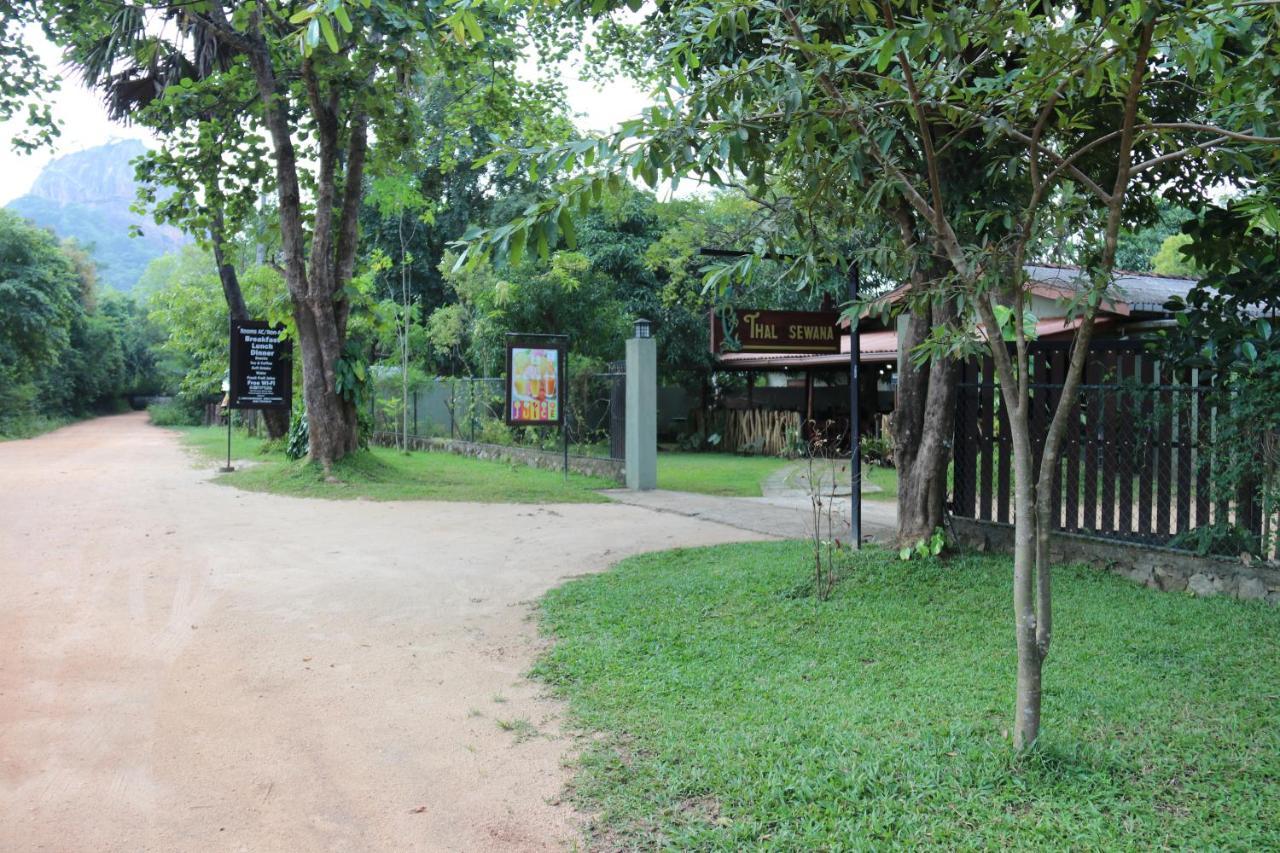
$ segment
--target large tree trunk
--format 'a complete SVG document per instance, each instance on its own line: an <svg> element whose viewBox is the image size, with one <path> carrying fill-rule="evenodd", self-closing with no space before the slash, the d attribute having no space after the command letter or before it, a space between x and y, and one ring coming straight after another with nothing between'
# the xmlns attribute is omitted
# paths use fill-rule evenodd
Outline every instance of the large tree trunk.
<svg viewBox="0 0 1280 853"><path fill-rule="evenodd" d="M923 308L909 316L901 346L902 358L894 416L894 460L898 473L897 520L897 539L899 546L909 546L927 538L944 523L947 468L950 456L955 404L957 365L953 360L937 358L917 367L910 362L909 353L928 336L933 326L952 320L947 308Z"/></svg>
<svg viewBox="0 0 1280 853"><path fill-rule="evenodd" d="M905 333L899 343L898 391L893 418L894 444L894 464L898 471L897 540L899 547L911 546L928 537L945 522L946 474L951 452L958 364L953 360L938 357L918 366L912 363L911 353L925 341L935 326L953 323L956 318L954 305L920 298L917 306L907 318ZM900 202L888 209L897 224L904 247L909 254L918 252L920 245L915 219L907 205ZM926 258L911 270L911 289L915 295L928 294L932 280L946 273L939 261Z"/></svg>
<svg viewBox="0 0 1280 853"><path fill-rule="evenodd" d="M220 210L215 211L210 236L216 265L231 319L241 321L250 319L234 265L229 262L225 253L225 231L223 218ZM290 420L289 410L267 409L262 414L269 438L276 439L284 437L288 432Z"/></svg>
<svg viewBox="0 0 1280 853"><path fill-rule="evenodd" d="M339 117L340 93L331 86L325 93L306 62L303 69L319 152L315 173L314 226L310 234L310 262L307 251L308 235L303 223L297 160L287 111L288 95L278 82L265 42L248 54L264 105L264 120L273 144L286 283L291 296L303 366L303 395L309 422L310 458L329 470L333 463L359 448L358 420L354 401L337 393L337 366L343 355L349 306L342 293L354 270L357 217L367 140L367 117L357 112L349 121L346 158L338 157L342 127ZM346 174L339 207L339 168L344 164Z"/></svg>

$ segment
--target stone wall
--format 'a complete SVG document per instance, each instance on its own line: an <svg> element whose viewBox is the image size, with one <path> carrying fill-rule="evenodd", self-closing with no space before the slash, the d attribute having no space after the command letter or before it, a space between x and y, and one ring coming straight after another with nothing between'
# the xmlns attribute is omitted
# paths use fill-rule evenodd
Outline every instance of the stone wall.
<svg viewBox="0 0 1280 853"><path fill-rule="evenodd" d="M474 458L522 464L541 469L559 471L563 470L564 458L562 453L531 448L489 444L450 439L410 436L408 440L409 448L415 450L451 453ZM624 460L570 455L569 468L573 473L610 479L620 484L624 482ZM372 442L376 445L394 447L399 446L399 436L393 433L379 432L372 435Z"/></svg>
<svg viewBox="0 0 1280 853"><path fill-rule="evenodd" d="M1253 564L1246 567L1241 560L1198 556L1188 552L1152 546L1127 543L1074 534L1058 533L1051 536L1051 560L1061 563L1087 563L1123 576L1139 584L1166 591L1184 591L1197 596L1225 595L1244 600L1264 600L1273 606L1280 605L1280 569L1272 565ZM962 544L980 550L1012 551L1013 525L956 517L949 519L954 534Z"/></svg>

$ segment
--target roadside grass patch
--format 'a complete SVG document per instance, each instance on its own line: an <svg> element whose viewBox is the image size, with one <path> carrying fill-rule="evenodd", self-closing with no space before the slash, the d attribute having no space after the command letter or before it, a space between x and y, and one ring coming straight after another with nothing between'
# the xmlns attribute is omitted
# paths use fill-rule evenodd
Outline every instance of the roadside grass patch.
<svg viewBox="0 0 1280 853"><path fill-rule="evenodd" d="M69 416L54 416L35 415L10 418L0 417L0 442L34 438L61 428L83 419Z"/></svg>
<svg viewBox="0 0 1280 853"><path fill-rule="evenodd" d="M898 489L898 474L895 468L877 465L863 465L863 478L869 483L878 487L881 491L873 492L866 492L863 496L865 500L896 502Z"/></svg>
<svg viewBox="0 0 1280 853"><path fill-rule="evenodd" d="M189 449L195 452L201 460L225 463L227 452L227 432L225 427L210 427L174 426L164 428L174 430L182 434L182 443ZM233 428L231 452L233 463L237 460L265 461L274 457L283 458L279 446L262 438L253 436L241 429Z"/></svg>
<svg viewBox="0 0 1280 853"><path fill-rule="evenodd" d="M333 483L327 480L321 466L302 460L291 462L284 459L280 446L233 431L232 458L260 461L255 465L215 477L216 482L248 490L291 496L333 499L467 501L511 503L575 503L608 501L596 490L617 487L613 480L570 474L567 481L562 472L537 469L526 466L462 457L446 453L413 452L406 454L389 448L372 448L337 461L332 470ZM210 461L225 460L226 428L183 428L184 442Z"/></svg>
<svg viewBox="0 0 1280 853"><path fill-rule="evenodd" d="M661 489L734 497L760 497L762 493L761 484L773 473L795 462L774 457L749 457L726 453L679 452L660 452L658 457L657 486Z"/></svg>
<svg viewBox="0 0 1280 853"><path fill-rule="evenodd" d="M535 674L569 702L575 724L601 734L586 742L573 785L578 804L592 813L595 846L684 849L1049 848L1276 849L1280 839L1280 613L1263 605L1158 593L1089 567L1066 567L1055 572L1055 640L1045 671L1044 731L1035 751L1016 757L1008 740L1015 664L1010 598L1011 566L1007 557L973 556L901 562L890 552L873 549L852 557L829 602L800 594L811 569L806 543L782 542L671 551L629 558L607 573L572 581L545 596L541 618L556 642L535 666Z"/></svg>

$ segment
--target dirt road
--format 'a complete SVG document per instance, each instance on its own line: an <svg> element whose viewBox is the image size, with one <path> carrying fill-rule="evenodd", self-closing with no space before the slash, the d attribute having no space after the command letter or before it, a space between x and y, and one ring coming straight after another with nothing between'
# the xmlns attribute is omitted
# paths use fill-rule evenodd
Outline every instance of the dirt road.
<svg viewBox="0 0 1280 853"><path fill-rule="evenodd" d="M133 415L89 421L34 440L0 444L0 850L106 851L499 850L559 849L576 836L577 816L557 800L567 776L562 762L573 746L558 728L559 707L523 677L538 647L528 602L569 576L603 569L620 557L643 550L753 538L742 530L624 505L543 506L317 501L246 493L210 483L170 434Z"/></svg>

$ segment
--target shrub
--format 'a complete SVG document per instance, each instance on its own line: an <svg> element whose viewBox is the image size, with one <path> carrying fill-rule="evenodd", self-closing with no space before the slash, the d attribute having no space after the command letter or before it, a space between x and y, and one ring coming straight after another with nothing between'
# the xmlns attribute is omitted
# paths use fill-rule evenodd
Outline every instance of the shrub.
<svg viewBox="0 0 1280 853"><path fill-rule="evenodd" d="M893 454L894 448L892 439L888 434L882 435L866 435L861 438L859 443L861 456L864 463L874 464L889 467L893 467Z"/></svg>
<svg viewBox="0 0 1280 853"><path fill-rule="evenodd" d="M147 409L151 423L160 426L196 426L201 424L203 420L203 403L197 398L179 396L164 402L151 404Z"/></svg>
<svg viewBox="0 0 1280 853"><path fill-rule="evenodd" d="M309 452L309 423L305 412L295 412L291 420L285 447L285 454L288 459L296 461L306 456Z"/></svg>

